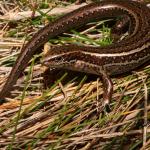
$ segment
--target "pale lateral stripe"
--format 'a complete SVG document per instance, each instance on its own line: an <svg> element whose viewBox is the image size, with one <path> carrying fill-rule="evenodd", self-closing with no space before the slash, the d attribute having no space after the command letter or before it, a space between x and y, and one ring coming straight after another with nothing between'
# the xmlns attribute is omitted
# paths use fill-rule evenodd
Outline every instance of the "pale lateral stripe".
<svg viewBox="0 0 150 150"><path fill-rule="evenodd" d="M82 51L73 51L65 53L59 54L50 55L44 58L43 61L48 61L48 60L62 56L66 54L70 54L76 52L80 52L84 54L87 54L92 56L101 57L120 57L129 55L140 52L141 51L149 47L150 46L150 42L147 43L142 46L142 47L135 49L132 50L127 52L117 53L108 53L104 54L103 52L103 54L90 52Z"/></svg>
<svg viewBox="0 0 150 150"><path fill-rule="evenodd" d="M145 57L140 58L137 60L133 60L129 62L128 61L117 63L112 63L103 65L106 67L117 66L124 66L132 64L136 64L137 63L138 65L139 61L146 60L143 62L146 62L149 58L150 55L146 55Z"/></svg>
<svg viewBox="0 0 150 150"><path fill-rule="evenodd" d="M92 55L90 56L104 57L120 57L129 55L140 52L141 51L149 47L150 46L150 42L147 43L142 46L142 47L135 49L132 50L127 52L117 53L109 53L103 54L105 53L102 54L98 53L94 53L90 52L82 51L82 53Z"/></svg>

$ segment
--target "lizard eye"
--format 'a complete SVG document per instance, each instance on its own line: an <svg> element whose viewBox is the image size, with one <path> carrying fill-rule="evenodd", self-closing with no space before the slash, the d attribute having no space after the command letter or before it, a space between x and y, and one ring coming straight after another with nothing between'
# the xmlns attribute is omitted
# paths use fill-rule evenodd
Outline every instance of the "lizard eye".
<svg viewBox="0 0 150 150"><path fill-rule="evenodd" d="M56 57L54 61L59 61L59 62L63 60L61 57L57 57L57 59Z"/></svg>

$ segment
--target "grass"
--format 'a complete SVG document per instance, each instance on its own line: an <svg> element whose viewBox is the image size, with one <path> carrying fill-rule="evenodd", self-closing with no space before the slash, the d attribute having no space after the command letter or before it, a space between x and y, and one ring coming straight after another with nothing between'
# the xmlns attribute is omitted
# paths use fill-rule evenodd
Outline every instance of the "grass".
<svg viewBox="0 0 150 150"><path fill-rule="evenodd" d="M0 106L0 149L42 149L46 150L57 149L105 149L127 149L131 150L140 149L149 149L150 141L149 132L150 134L149 123L149 114L150 107L148 101L148 93L150 90L150 80L149 76L150 72L150 67L149 65L133 72L128 75L113 77L114 89L113 97L110 106L111 111L107 112L103 107L103 102L102 95L103 93L101 81L98 76L93 76L88 74L78 73L67 71L61 71L58 73L54 84L51 84L50 88L46 89L43 88L43 79L42 74L44 71L40 64L39 58L42 54L38 54L32 59L31 64L25 71L24 76L19 79L14 90L12 91L13 98L8 98L8 102ZM36 9L41 15L35 18L27 18L17 21L10 21L3 19L1 22L1 31L2 35L0 49L0 84L2 84L5 78L5 74L8 74L24 42L24 39L29 40L36 31L47 22L56 19L58 16L49 17L47 13L41 13L41 9L50 9L46 12L49 12L52 8L50 4L54 5L54 1L48 5L45 1L42 2L37 5L34 5L26 1L14 2L8 2L2 2L3 11L13 10L14 8L20 11L32 10L34 12ZM49 40L49 44L53 45L69 43L88 45L101 46L111 44L110 29L104 25L104 20L103 22L89 23L93 25L88 28L80 32L73 30L57 38ZM60 5L69 5L69 3L57 1L57 6ZM7 8L3 7L7 4Z"/></svg>

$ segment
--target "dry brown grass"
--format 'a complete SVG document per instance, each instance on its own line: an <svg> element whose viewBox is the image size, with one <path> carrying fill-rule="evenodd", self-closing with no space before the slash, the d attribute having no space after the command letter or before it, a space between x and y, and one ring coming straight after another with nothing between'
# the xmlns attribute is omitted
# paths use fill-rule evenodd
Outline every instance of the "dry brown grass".
<svg viewBox="0 0 150 150"><path fill-rule="evenodd" d="M82 150L99 149L97 150L106 149L127 149L131 150L136 149L150 149L150 135L149 120L150 108L148 95L150 91L150 67L149 65L124 76L113 77L114 89L113 97L110 106L111 111L107 112L103 107L102 102L102 93L103 93L101 81L99 78L94 76L91 81L91 75L81 74L72 75L70 71L63 72L57 77L57 81L48 89L44 91L42 83L43 81L42 75L43 71L39 61L35 61L35 56L31 64L25 71L26 75L18 80L16 87L12 92L13 98L8 98L6 103L0 105L0 149L44 149L78 149ZM1 86L5 81L20 50L24 42L25 36L28 40L43 24L47 23L49 18L47 14L43 14L39 17L34 18L34 9L43 9L51 9L52 3L41 7L37 6L37 3L31 4L31 2L23 1L18 2L14 0L0 2L1 14L0 33L0 82ZM11 21L4 18L4 14L10 12L15 14L22 11L25 14L26 11L32 11L32 16L30 17L18 19L18 21L12 19ZM70 39L62 38L60 40L56 39L52 41L58 43L62 40L70 41ZM60 5L68 5L68 3L64 3L57 1ZM71 34L71 36L76 38L77 35ZM75 38L73 42L78 42Z"/></svg>

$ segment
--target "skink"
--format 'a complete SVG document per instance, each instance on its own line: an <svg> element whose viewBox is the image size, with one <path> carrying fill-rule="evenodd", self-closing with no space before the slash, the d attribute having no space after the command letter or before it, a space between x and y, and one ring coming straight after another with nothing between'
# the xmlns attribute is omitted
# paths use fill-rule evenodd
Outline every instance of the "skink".
<svg viewBox="0 0 150 150"><path fill-rule="evenodd" d="M5 98L9 93L16 82L18 78L21 73L26 67L29 61L38 48L42 46L49 38L53 38L59 35L72 29L78 28L92 21L101 20L104 18L111 18L126 15L130 18L130 27L129 36L123 40L106 47L98 47L84 46L70 45L57 47L47 53L45 57L41 62L45 65L54 68L62 68L90 73L100 75L102 79L104 86L104 103L108 104L111 99L113 90L113 86L111 81L110 76L130 71L136 68L146 62L150 60L150 9L144 5L137 2L126 0L109 0L106 2L93 3L78 9L72 12L67 14L53 22L49 24L35 34L29 42L24 46L19 55L8 78L0 93L0 99Z"/></svg>

